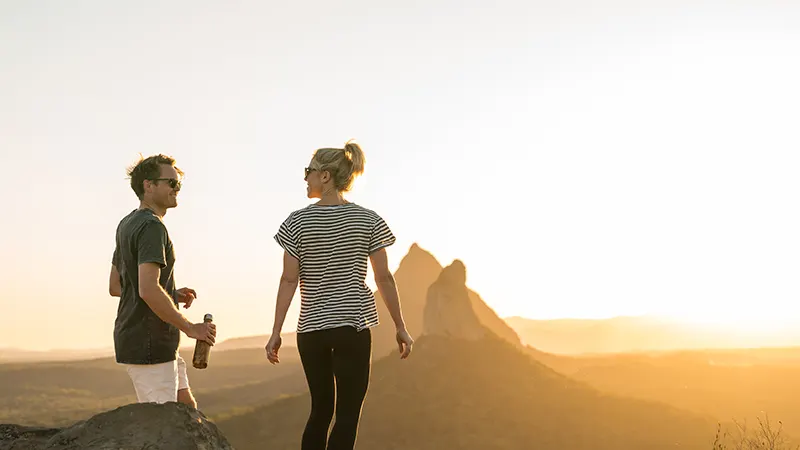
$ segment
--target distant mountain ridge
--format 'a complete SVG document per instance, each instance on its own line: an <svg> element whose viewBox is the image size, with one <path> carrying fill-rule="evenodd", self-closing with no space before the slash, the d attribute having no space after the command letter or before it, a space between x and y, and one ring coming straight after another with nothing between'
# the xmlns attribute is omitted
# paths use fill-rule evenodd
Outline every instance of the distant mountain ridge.
<svg viewBox="0 0 800 450"><path fill-rule="evenodd" d="M38 350L30 350L14 348L0 348L0 363L18 362L57 361L73 361L107 357L115 355L113 347L108 348L84 349L64 349Z"/></svg>
<svg viewBox="0 0 800 450"><path fill-rule="evenodd" d="M535 320L516 316L504 319L517 333L524 343L545 352L568 355L665 351L700 349L713 349L765 347L783 347L800 345L800 333L795 332L789 333L751 333L739 332L730 328L686 324L675 320L653 316L623 316L604 319L557 319Z"/></svg>

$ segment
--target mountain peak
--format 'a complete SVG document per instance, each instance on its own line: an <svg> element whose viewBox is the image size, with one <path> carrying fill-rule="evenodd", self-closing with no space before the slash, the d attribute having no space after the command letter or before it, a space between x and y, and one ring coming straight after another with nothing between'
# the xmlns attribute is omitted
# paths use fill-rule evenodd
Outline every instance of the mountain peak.
<svg viewBox="0 0 800 450"><path fill-rule="evenodd" d="M422 248L419 244L414 242L404 256L394 274L408 331L415 337L420 335L423 330L423 315L429 286L436 281L442 270L442 266L432 253ZM373 330L373 355L377 358L383 357L393 351L397 351L396 337L394 327L388 326L379 326ZM391 323L391 317L382 299L380 292L375 292L381 323Z"/></svg>
<svg viewBox="0 0 800 450"><path fill-rule="evenodd" d="M461 260L455 260L450 265L443 269L438 278L428 289L427 300L424 311L423 334L438 335L470 340L481 339L487 335L487 331L478 319L469 296L469 292L465 284L466 280L466 268Z"/></svg>
<svg viewBox="0 0 800 450"><path fill-rule="evenodd" d="M439 280L452 286L457 287L464 286L466 289L466 268L464 264L461 260L455 259L450 265L443 269L439 277Z"/></svg>
<svg viewBox="0 0 800 450"><path fill-rule="evenodd" d="M441 270L442 266L432 253L422 248L419 244L415 242L410 247L408 251L401 261L398 267L398 271L411 270L411 268L416 271L428 270L433 271L437 274Z"/></svg>

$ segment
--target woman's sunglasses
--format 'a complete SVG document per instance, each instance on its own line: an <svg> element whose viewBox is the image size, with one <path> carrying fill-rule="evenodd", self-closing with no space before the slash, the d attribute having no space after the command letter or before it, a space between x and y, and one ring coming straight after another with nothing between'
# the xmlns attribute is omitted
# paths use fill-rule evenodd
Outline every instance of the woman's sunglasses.
<svg viewBox="0 0 800 450"><path fill-rule="evenodd" d="M311 172L316 171L317 171L317 169L309 167L305 167L304 170L304 179L307 179L308 176Z"/></svg>
<svg viewBox="0 0 800 450"><path fill-rule="evenodd" d="M157 178L155 179L150 179L150 181L168 181L169 186L173 189L180 190L182 184L181 180L180 180L173 178Z"/></svg>

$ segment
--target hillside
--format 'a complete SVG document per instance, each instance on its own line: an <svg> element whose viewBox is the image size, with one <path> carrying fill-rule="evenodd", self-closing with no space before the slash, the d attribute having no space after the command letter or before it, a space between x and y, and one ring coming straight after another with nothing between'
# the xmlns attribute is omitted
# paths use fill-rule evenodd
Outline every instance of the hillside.
<svg viewBox="0 0 800 450"><path fill-rule="evenodd" d="M66 362L26 363L0 364L0 423L15 423L39 426L64 426L102 411L136 401L131 381L123 368L118 366L111 357L94 360ZM296 349L290 347L283 350L281 366L273 366L267 363L262 349L235 350L219 352L212 350L209 368L204 370L189 369L190 382L202 411L212 417L266 403L287 394L303 392L307 389L303 379ZM181 352L185 359L191 362L191 352Z"/></svg>
<svg viewBox="0 0 800 450"><path fill-rule="evenodd" d="M214 350L218 352L222 351L248 349L264 349L269 337L268 335L257 335L253 336L248 336L232 338L219 342L215 345ZM282 347L296 347L296 333L292 332L285 332L281 334L282 340Z"/></svg>
<svg viewBox="0 0 800 450"><path fill-rule="evenodd" d="M478 324L469 329L453 322L425 325L430 333L419 338L413 356L404 362L390 356L379 361L374 366L371 386L367 397L358 448L367 449L516 449L520 448L594 450L626 448L649 449L708 449L713 438L713 421L662 404L607 395L558 373L529 356L526 352ZM287 399L217 423L238 450L263 448L263 442L269 442L272 449L297 449L308 411L308 398L302 396ZM452 283L460 277L447 276L445 271L429 290L427 303L453 306L456 300L470 304L465 286Z"/></svg>
<svg viewBox="0 0 800 450"><path fill-rule="evenodd" d="M686 351L653 355L621 355L578 360L579 368L568 374L573 378L584 382L602 391L629 397L663 402L677 407L712 416L723 421L748 419L753 420L767 412L774 420L780 420L787 435L800 438L800 410L797 406L798 398L794 390L800 375L800 348L788 349L762 349L727 351Z"/></svg>

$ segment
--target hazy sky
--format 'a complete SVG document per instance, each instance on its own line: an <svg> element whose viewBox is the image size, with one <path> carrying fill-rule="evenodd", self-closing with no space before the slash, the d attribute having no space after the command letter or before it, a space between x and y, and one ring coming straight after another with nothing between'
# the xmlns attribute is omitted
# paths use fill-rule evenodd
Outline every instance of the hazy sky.
<svg viewBox="0 0 800 450"><path fill-rule="evenodd" d="M414 241L434 253L444 265L460 257L468 267L468 282L501 316L554 317L602 317L649 313L678 315L695 320L755 320L757 324L800 318L800 185L800 3L793 1L514 1L339 2L203 1L137 2L0 0L0 165L3 169L0 298L4 327L1 347L110 347L117 302L106 293L116 223L138 204L124 171L141 154L171 153L187 174L179 206L165 218L177 250L176 283L196 288L200 298L187 313L194 321L214 312L221 339L270 331L282 253L271 237L290 211L307 205L302 172L314 149L358 138L365 151L368 167L349 198L382 214L399 239L389 254L394 268ZM295 329L300 296L296 296L285 330Z"/></svg>

